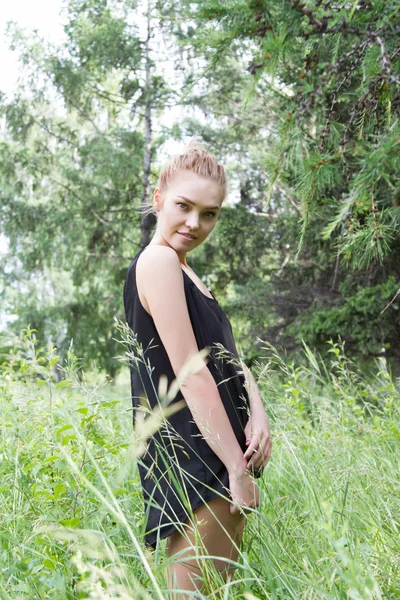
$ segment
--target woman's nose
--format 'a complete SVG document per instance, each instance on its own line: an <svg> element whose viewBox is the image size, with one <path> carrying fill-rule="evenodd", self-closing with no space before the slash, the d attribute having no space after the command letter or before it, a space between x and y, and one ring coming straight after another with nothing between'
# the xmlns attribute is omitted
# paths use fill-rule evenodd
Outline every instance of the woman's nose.
<svg viewBox="0 0 400 600"><path fill-rule="evenodd" d="M197 229L199 225L199 219L198 215L194 214L194 212L190 215L189 215L186 221L186 225L190 227L192 229Z"/></svg>

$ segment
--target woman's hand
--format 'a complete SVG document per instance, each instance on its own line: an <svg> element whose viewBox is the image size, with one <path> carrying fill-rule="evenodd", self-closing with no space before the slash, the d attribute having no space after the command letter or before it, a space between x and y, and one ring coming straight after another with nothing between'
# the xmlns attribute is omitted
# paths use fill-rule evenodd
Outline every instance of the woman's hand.
<svg viewBox="0 0 400 600"><path fill-rule="evenodd" d="M254 508L258 506L260 501L258 486L248 471L245 471L240 474L233 472L229 472L229 487L232 497L232 502L230 506L230 510L231 514L235 514L239 512L244 511L249 508Z"/></svg>
<svg viewBox="0 0 400 600"><path fill-rule="evenodd" d="M263 407L259 407L251 409L250 417L246 425L244 430L246 437L246 444L248 447L243 457L247 460L247 468L251 470L259 470L264 468L268 462L270 458L272 450L272 444L270 436L269 422L268 417Z"/></svg>

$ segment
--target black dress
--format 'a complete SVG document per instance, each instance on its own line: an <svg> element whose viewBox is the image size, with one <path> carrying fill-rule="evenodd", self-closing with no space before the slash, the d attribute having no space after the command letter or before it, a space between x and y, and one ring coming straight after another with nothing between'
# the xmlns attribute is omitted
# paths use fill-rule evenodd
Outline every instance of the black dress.
<svg viewBox="0 0 400 600"><path fill-rule="evenodd" d="M187 405L165 419L161 428L147 440L147 450L139 460L138 465L145 504L145 543L154 549L158 540L171 535L190 515L190 511L221 495L230 497L228 472L225 466L204 439ZM207 297L182 268L186 301L191 322L199 350L207 346L210 350L207 365L217 383L220 396L237 439L244 453L246 449L244 429L249 416L249 403L244 377L240 372L240 363L230 323L215 297ZM159 336L153 319L141 304L136 285L136 264L142 249L134 258L128 269L124 290L124 303L127 323L132 331L132 351L130 371L134 426L136 409L146 406L149 411L162 403L159 387L160 376L165 375L170 386L175 377L169 358ZM170 404L183 399L180 389Z"/></svg>

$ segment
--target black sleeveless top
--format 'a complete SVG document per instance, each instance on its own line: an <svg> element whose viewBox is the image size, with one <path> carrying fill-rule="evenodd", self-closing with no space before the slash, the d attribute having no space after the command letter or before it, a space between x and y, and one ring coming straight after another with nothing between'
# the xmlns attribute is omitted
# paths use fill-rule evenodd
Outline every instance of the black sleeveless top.
<svg viewBox="0 0 400 600"><path fill-rule="evenodd" d="M158 430L147 439L147 449L138 462L138 466L145 503L144 534L145 543L154 549L158 540L169 536L177 529L182 530L182 524L196 508L220 495L230 497L228 472L225 466L204 439L186 403L183 408L166 418ZM182 268L185 295L190 319L199 350L206 347L210 348L207 365L218 387L221 399L237 439L244 453L246 449L244 429L249 416L249 401L235 343L230 322L215 297L206 296ZM166 380L168 389L176 378L167 353L161 341L153 319L141 304L136 285L136 264L142 250L134 258L128 269L124 289L124 304L127 323L132 331L130 371L134 426L137 410L145 411L145 415L160 404L165 407L184 399L180 389L173 399L167 402L159 384Z"/></svg>

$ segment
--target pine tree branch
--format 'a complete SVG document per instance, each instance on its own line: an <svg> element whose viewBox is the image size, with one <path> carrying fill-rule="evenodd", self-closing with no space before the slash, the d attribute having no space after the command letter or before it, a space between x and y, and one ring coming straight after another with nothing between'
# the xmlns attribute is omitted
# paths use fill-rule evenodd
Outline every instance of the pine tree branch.
<svg viewBox="0 0 400 600"><path fill-rule="evenodd" d="M90 209L90 211L100 223L112 230L113 232L123 239L139 247L140 247L140 243L133 240L125 236L118 231L112 226L110 222L99 216L94 209Z"/></svg>
<svg viewBox="0 0 400 600"><path fill-rule="evenodd" d="M382 313L395 301L397 297L400 293L400 287L393 298L381 312L380 314L384 314Z"/></svg>

